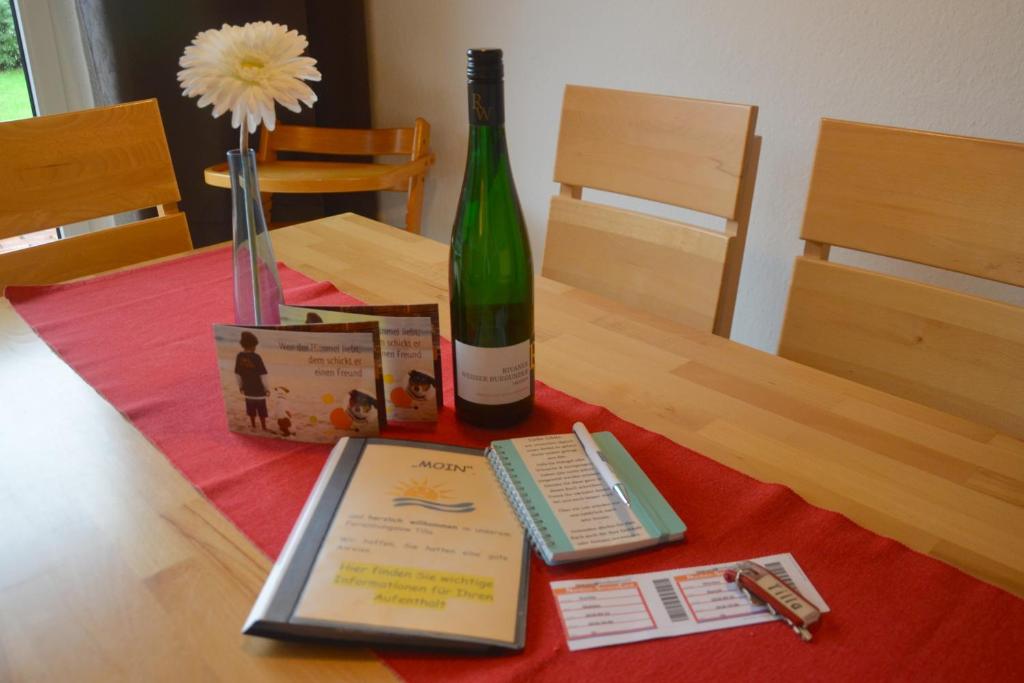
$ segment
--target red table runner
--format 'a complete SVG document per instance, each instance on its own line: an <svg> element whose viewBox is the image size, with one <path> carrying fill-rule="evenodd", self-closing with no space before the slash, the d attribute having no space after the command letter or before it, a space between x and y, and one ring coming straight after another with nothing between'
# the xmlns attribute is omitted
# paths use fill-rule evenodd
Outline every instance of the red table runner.
<svg viewBox="0 0 1024 683"><path fill-rule="evenodd" d="M526 651L488 657L379 649L379 656L407 680L487 681L540 680L708 680L895 679L1024 680L1024 601L857 526L843 516L810 506L786 487L761 483L611 414L538 383L536 412L524 425L498 432L475 429L454 421L449 350L445 341L445 409L436 429L387 428L385 436L482 447L497 437L569 431L572 421L584 420L592 431L612 430L689 526L688 541L616 558L555 568L532 558ZM73 368L143 432L229 518L268 555L277 556L330 448L240 435L227 431L211 327L233 319L230 254L218 249L161 264L67 285L7 288L7 296L38 334ZM571 653L565 645L548 582L555 579L600 577L722 562L791 551L831 607L808 645L778 623ZM280 273L289 304L343 304L355 300L286 268Z"/></svg>

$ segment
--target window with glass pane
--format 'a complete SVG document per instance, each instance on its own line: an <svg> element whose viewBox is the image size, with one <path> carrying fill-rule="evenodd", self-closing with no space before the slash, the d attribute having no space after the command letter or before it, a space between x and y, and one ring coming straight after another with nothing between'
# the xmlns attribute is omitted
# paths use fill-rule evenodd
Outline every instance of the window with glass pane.
<svg viewBox="0 0 1024 683"><path fill-rule="evenodd" d="M16 9L12 0L0 0L0 122L32 117L34 113L34 106L28 79L27 67L18 24ZM58 231L53 229L41 231L0 240L0 252L18 249L58 239Z"/></svg>

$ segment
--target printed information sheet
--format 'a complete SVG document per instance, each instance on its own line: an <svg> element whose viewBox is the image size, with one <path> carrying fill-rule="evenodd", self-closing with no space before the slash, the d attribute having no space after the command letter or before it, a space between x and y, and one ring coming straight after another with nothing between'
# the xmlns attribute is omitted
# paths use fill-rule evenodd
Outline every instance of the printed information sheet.
<svg viewBox="0 0 1024 683"><path fill-rule="evenodd" d="M367 447L351 479L294 612L297 621L355 623L384 630L405 629L409 631L508 642L515 641L523 565L524 533L495 479L485 457L402 445L377 443Z"/></svg>
<svg viewBox="0 0 1024 683"><path fill-rule="evenodd" d="M734 583L725 582L724 571L736 567L737 562L581 581L556 581L551 584L570 650L578 650L776 621L765 606L751 604ZM751 558L776 574L806 597L823 613L830 610L790 553Z"/></svg>

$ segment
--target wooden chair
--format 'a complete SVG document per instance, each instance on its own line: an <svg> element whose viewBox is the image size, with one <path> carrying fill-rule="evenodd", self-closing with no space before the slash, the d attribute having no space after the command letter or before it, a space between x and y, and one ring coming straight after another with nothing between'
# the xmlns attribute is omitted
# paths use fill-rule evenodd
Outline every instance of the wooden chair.
<svg viewBox="0 0 1024 683"><path fill-rule="evenodd" d="M416 233L420 232L425 174L435 159L429 148L430 126L423 118L417 118L412 128L381 129L336 129L278 124L273 132L262 129L259 148L256 154L264 209L269 222L272 209L272 195L276 193L336 193L374 191L407 191L406 230ZM294 152L343 156L372 156L400 155L409 157L407 162L395 164L324 161L278 160L278 152ZM230 188L230 178L224 163L206 169L204 181L213 186Z"/></svg>
<svg viewBox="0 0 1024 683"><path fill-rule="evenodd" d="M831 245L905 260L1024 287L1024 144L971 138L825 119L821 127L801 236L806 242L804 256L797 257L778 354L1024 438L1024 308L828 261Z"/></svg>
<svg viewBox="0 0 1024 683"><path fill-rule="evenodd" d="M561 191L551 199L542 274L694 327L729 337L761 144L760 137L753 134L758 107L570 85L565 89L554 174ZM592 188L664 203L726 218L725 232L721 233L634 211L583 201L582 188Z"/></svg>
<svg viewBox="0 0 1024 683"><path fill-rule="evenodd" d="M188 250L192 247L185 215L177 207L180 197L156 99L2 123L0 125L0 239L137 209L156 207L157 217L0 255L0 289L9 284L46 284L79 277Z"/></svg>

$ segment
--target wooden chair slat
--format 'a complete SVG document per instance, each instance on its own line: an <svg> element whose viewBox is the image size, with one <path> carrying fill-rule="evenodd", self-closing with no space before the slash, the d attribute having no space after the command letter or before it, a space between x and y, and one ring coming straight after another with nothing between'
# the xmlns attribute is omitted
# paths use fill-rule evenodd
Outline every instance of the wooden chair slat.
<svg viewBox="0 0 1024 683"><path fill-rule="evenodd" d="M1024 287L1024 144L955 136L843 121L824 119L821 128L802 234L803 239L894 257Z"/></svg>
<svg viewBox="0 0 1024 683"><path fill-rule="evenodd" d="M37 117L0 124L0 149L4 150L0 163L0 237L7 237L146 207L176 203L180 198L156 100L138 102L50 116Z"/></svg>
<svg viewBox="0 0 1024 683"><path fill-rule="evenodd" d="M0 254L0 290L10 284L51 284L190 250L192 246L185 213L173 213L83 235L60 240L34 247Z"/></svg>
<svg viewBox="0 0 1024 683"><path fill-rule="evenodd" d="M680 223L635 212L569 198L556 196L551 199L548 232L543 271L544 276L603 295L631 306L640 306L652 312L702 330L710 331L713 326L729 236Z"/></svg>
<svg viewBox="0 0 1024 683"><path fill-rule="evenodd" d="M778 355L996 428L1020 438L1024 437L1024 309L1014 306L848 266L805 257L797 258Z"/></svg>
<svg viewBox="0 0 1024 683"><path fill-rule="evenodd" d="M291 125L279 125L269 136L270 144L275 151L285 151L352 156L371 156L397 154L410 155L413 150L413 128L371 129L336 129Z"/></svg>
<svg viewBox="0 0 1024 683"><path fill-rule="evenodd" d="M565 90L554 176L556 182L604 190L665 203L728 218L734 218L745 156L756 119L756 107L683 98L569 85Z"/></svg>

